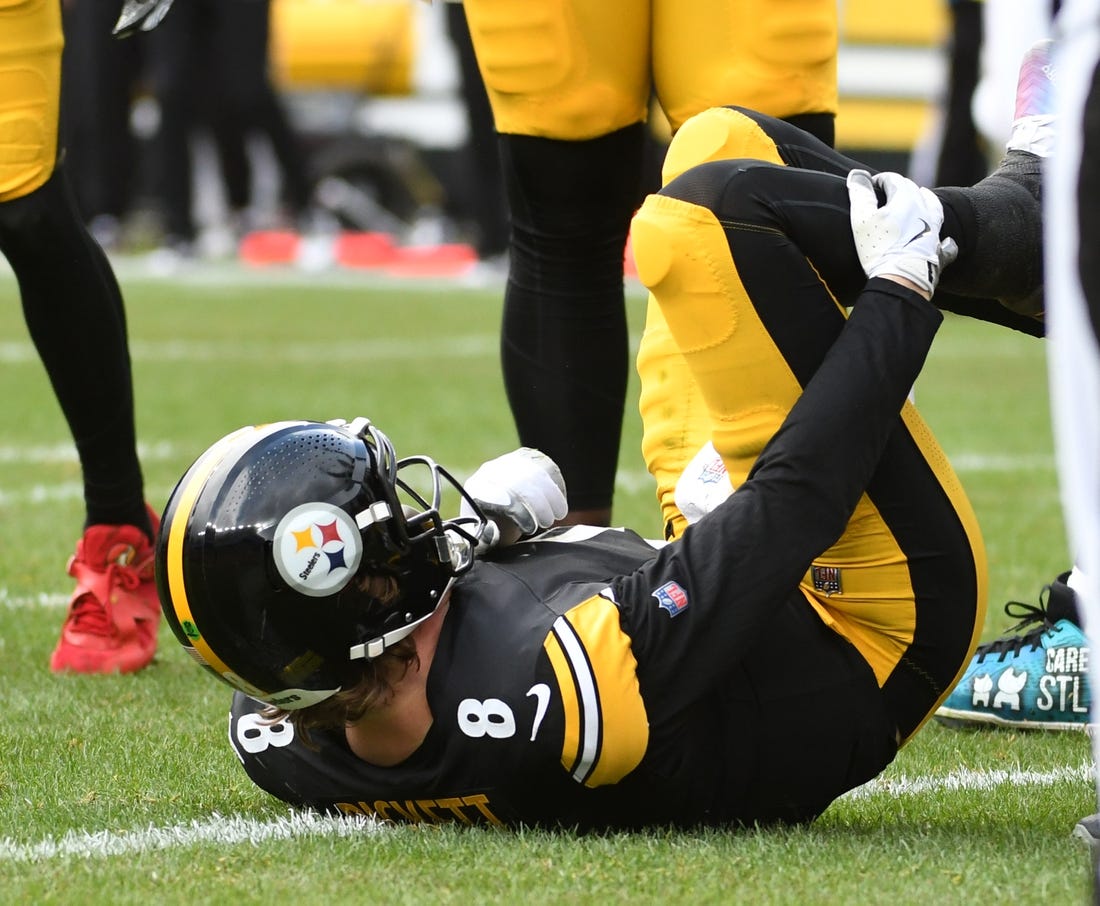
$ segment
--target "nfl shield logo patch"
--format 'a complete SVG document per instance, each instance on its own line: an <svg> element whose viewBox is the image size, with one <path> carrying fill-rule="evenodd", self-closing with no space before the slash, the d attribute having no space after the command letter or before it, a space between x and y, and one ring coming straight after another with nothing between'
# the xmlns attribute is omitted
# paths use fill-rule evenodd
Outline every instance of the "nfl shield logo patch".
<svg viewBox="0 0 1100 906"><path fill-rule="evenodd" d="M686 593L682 587L674 581L670 581L651 593L657 599L660 607L668 612L672 618L684 611L688 605L688 599Z"/></svg>

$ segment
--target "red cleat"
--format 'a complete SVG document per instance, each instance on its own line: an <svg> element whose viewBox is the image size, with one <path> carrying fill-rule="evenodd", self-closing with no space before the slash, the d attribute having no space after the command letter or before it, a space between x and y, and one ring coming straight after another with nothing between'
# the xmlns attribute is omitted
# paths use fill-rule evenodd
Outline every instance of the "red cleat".
<svg viewBox="0 0 1100 906"><path fill-rule="evenodd" d="M133 525L92 525L85 531L67 568L77 583L59 641L50 658L50 669L55 672L72 672L94 674L136 672L151 663L156 650L161 611L153 576L154 547L143 531ZM150 512L154 534L159 521L154 513Z"/></svg>

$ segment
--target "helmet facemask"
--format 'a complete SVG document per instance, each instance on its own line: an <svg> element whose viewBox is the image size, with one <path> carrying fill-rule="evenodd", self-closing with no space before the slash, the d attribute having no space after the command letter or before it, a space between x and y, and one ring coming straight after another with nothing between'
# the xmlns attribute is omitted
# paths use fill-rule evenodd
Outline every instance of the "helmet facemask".
<svg viewBox="0 0 1100 906"><path fill-rule="evenodd" d="M411 456L397 461L388 439L364 419L345 426L363 439L374 460L374 469L368 469L366 481L372 484L371 492L386 501L386 512L380 520L374 519L379 507L358 516L365 548L359 576L390 576L397 580L398 596L381 609L377 633L348 649L351 660L378 657L384 649L408 635L420 623L427 619L444 599L455 577L468 570L474 559L474 551L487 525L487 519L453 476L427 456ZM441 513L446 486L454 490L471 504L476 515L445 520Z"/></svg>

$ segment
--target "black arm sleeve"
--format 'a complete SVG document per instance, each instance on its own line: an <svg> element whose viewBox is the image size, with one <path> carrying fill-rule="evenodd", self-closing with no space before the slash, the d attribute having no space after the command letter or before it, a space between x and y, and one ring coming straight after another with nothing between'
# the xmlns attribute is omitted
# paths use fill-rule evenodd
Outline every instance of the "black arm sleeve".
<svg viewBox="0 0 1100 906"><path fill-rule="evenodd" d="M788 528L802 538L799 577L811 559L838 539L873 473L904 402L922 368L933 339L943 318L939 311L916 292L883 277L870 280L839 337L780 428L762 452L749 475L749 481L770 482L774 476L800 487L798 514Z"/></svg>

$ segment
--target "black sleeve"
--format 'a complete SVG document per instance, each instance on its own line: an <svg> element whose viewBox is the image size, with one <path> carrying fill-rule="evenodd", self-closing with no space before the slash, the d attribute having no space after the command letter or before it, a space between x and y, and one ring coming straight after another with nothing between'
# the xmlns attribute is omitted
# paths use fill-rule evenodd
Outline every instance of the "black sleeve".
<svg viewBox="0 0 1100 906"><path fill-rule="evenodd" d="M776 526L799 542L799 577L811 559L838 539L875 470L890 433L897 426L900 410L922 369L933 339L943 319L942 313L917 293L886 278L873 278L862 293L840 335L779 430L763 450L747 480L768 483L775 477L794 481L799 488L797 513L788 526Z"/></svg>
<svg viewBox="0 0 1100 906"><path fill-rule="evenodd" d="M886 279L871 279L832 348L780 428L762 452L748 478L720 507L691 527L652 562L614 586L624 622L638 661L648 707L675 709L703 692L751 647L770 643L763 628L768 617L789 601L813 559L839 539L882 454L891 430L903 430L899 412L924 362L943 315L918 294Z"/></svg>

